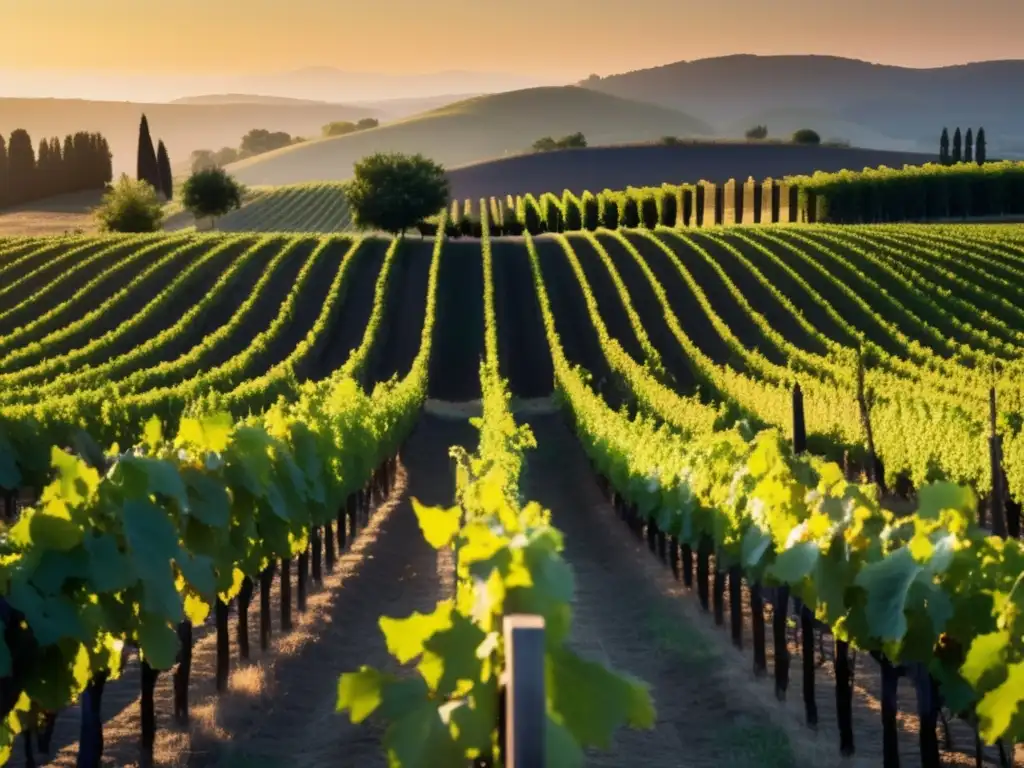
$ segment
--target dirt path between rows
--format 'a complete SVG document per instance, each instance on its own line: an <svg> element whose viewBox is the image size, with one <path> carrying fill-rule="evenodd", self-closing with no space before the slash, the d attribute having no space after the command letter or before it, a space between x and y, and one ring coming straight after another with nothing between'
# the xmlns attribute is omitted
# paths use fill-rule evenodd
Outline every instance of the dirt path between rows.
<svg viewBox="0 0 1024 768"><path fill-rule="evenodd" d="M387 765L379 743L384 728L375 722L353 726L346 715L335 713L338 676L366 664L398 672L397 664L389 656L377 622L381 615L404 617L415 611L428 611L455 588L451 553L437 553L423 539L410 502L413 496L425 504L450 505L454 496L454 470L447 449L454 444L475 448L476 432L465 420L453 421L424 416L405 447L396 487L350 548L339 559L332 575L325 574L322 588L310 594L306 614L293 614L293 631L281 635L278 579L272 596L273 640L266 654L259 651L259 598L255 596L249 615L251 663L240 665L235 642L235 619L231 618L232 672L227 694L215 696L215 635L210 631L194 645L190 692L192 723L185 729L173 725L172 676L161 674L154 694L158 725L154 765L195 768L225 766L310 768L331 764L370 768ZM130 685L107 689L103 710L112 712L104 727L104 766L140 766L137 665L128 672ZM55 755L52 765L74 766L78 744L69 743ZM64 714L65 728L77 732L78 712L76 707Z"/></svg>
<svg viewBox="0 0 1024 768"><path fill-rule="evenodd" d="M729 638L698 612L693 600L677 598L685 591L625 529L601 494L582 450L559 416L536 416L530 419L539 447L528 455L524 497L537 500L552 510L553 522L565 535L565 555L577 578L572 643L584 656L605 661L650 683L658 717L654 731L619 731L610 751L588 753L588 765L705 768L786 768L838 765L838 749L796 721L790 708L778 704L770 687L754 681L749 661L729 646Z"/></svg>

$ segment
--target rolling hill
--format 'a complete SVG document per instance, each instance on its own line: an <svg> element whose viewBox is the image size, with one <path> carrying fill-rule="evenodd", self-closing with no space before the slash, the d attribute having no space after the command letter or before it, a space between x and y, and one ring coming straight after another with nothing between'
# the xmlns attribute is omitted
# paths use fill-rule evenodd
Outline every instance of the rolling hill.
<svg viewBox="0 0 1024 768"><path fill-rule="evenodd" d="M320 100L304 99L279 96L271 96L255 94L227 93L223 94L210 94L182 97L170 101L171 104L211 105L240 104L283 105L294 106L326 105L330 102Z"/></svg>
<svg viewBox="0 0 1024 768"><path fill-rule="evenodd" d="M708 136L714 129L692 116L672 109L602 94L574 86L527 89L472 98L404 120L359 133L305 143L244 160L227 168L245 184L278 184L349 178L354 162L377 151L421 152L450 168L524 152L538 138L582 131L590 143L603 144L650 140L665 136Z"/></svg>
<svg viewBox="0 0 1024 768"><path fill-rule="evenodd" d="M581 85L599 92L642 100L693 113L717 126L754 125L762 113L808 109L867 128L892 139L918 142L930 150L944 126L985 126L991 155L1004 155L999 143L1024 134L1024 106L1019 97L1019 84L1024 78L1024 60L992 61L928 69L913 69L829 56L760 56L744 54L682 62L584 81Z"/></svg>
<svg viewBox="0 0 1024 768"><path fill-rule="evenodd" d="M254 127L304 136L318 136L324 124L337 120L355 120L366 117L380 117L375 110L336 104L164 104L66 99L44 99L0 98L0 132L7 136L16 128L26 128L36 145L43 136L61 135L78 131L99 131L107 137L112 150L115 174L122 172L135 173L139 118L144 112L148 117L154 140L163 139L174 163L179 164L195 149L238 145L242 136Z"/></svg>

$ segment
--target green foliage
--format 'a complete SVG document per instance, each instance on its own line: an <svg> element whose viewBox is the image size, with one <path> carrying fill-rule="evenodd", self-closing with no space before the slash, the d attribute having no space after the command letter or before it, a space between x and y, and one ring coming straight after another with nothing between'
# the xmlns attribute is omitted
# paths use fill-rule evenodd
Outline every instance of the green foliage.
<svg viewBox="0 0 1024 768"><path fill-rule="evenodd" d="M161 185L160 191L168 201L173 198L173 176L169 156L164 142L161 139L158 144L157 153L157 157L158 173Z"/></svg>
<svg viewBox="0 0 1024 768"><path fill-rule="evenodd" d="M581 201L566 190L563 194L562 203L564 214L564 229L567 231L577 231L583 228L583 218L581 208Z"/></svg>
<svg viewBox="0 0 1024 768"><path fill-rule="evenodd" d="M140 120L137 154L137 167L136 180L148 182L157 191L162 189L156 152L151 135L147 117L143 114Z"/></svg>
<svg viewBox="0 0 1024 768"><path fill-rule="evenodd" d="M980 127L976 139L975 158L978 165L984 165L987 159L987 148L984 128Z"/></svg>
<svg viewBox="0 0 1024 768"><path fill-rule="evenodd" d="M580 148L585 148L587 144L584 134L579 132L562 137L558 140L551 137L543 137L535 141L532 146L533 151L538 152L554 151L559 149Z"/></svg>
<svg viewBox="0 0 1024 768"><path fill-rule="evenodd" d="M765 140L768 136L768 129L766 125L761 125L759 124L748 129L745 133L745 138L749 140Z"/></svg>
<svg viewBox="0 0 1024 768"><path fill-rule="evenodd" d="M181 198L182 206L198 219L210 217L214 219L240 207L244 190L242 186L222 168L214 167L193 173L182 186Z"/></svg>
<svg viewBox="0 0 1024 768"><path fill-rule="evenodd" d="M240 145L240 155L246 157L258 155L291 145L297 141L289 134L282 131L271 132L265 129L252 129L242 137Z"/></svg>
<svg viewBox="0 0 1024 768"><path fill-rule="evenodd" d="M950 147L950 141L947 127L944 126L940 138L940 143L939 162L943 165L947 165L951 162Z"/></svg>
<svg viewBox="0 0 1024 768"><path fill-rule="evenodd" d="M597 197L588 191L583 194L581 199L582 211L582 228L591 231L596 230L601 224L600 215L601 211Z"/></svg>
<svg viewBox="0 0 1024 768"><path fill-rule="evenodd" d="M104 197L94 214L101 230L107 232L138 233L159 231L163 223L163 207L156 191L148 182L133 180L123 174L118 182Z"/></svg>
<svg viewBox="0 0 1024 768"><path fill-rule="evenodd" d="M562 555L562 535L550 525L550 514L536 503L520 504L518 487L526 450L537 445L528 426L518 426L509 408L509 394L499 372L493 269L486 212L482 218L484 271L485 357L480 370L483 416L475 422L480 430L479 450L472 457L459 447L451 450L458 464L455 507L427 508L414 499L414 508L425 539L436 549L454 549L457 579L456 598L440 601L433 612L401 618L381 617L380 627L389 651L401 665L415 665L415 676L399 678L365 666L340 676L337 706L358 723L377 712L389 723L382 742L392 766L422 765L425 754L433 765L456 765L482 758L501 765L498 703L500 679L505 667L505 650L500 640L504 615L517 612L533 612L544 618L546 639L547 764L574 768L583 764L583 747L607 747L614 730L622 726L652 728L656 717L646 684L579 657L566 644L571 626L573 575Z"/></svg>
<svg viewBox="0 0 1024 768"><path fill-rule="evenodd" d="M821 143L821 139L818 133L811 129L805 128L803 129L799 129L793 133L791 139L794 144L817 145Z"/></svg>
<svg viewBox="0 0 1024 768"><path fill-rule="evenodd" d="M1018 215L1024 213L1024 163L1004 161L999 163L908 166L902 169L877 168L857 172L817 173L812 176L791 177L788 181L800 190L800 207L805 207L810 191L816 194L820 222L842 223L936 219L951 216L985 216Z"/></svg>
<svg viewBox="0 0 1024 768"><path fill-rule="evenodd" d="M360 160L354 167L354 179L345 185L345 196L356 226L362 229L376 229L395 234L402 234L422 220L447 207L450 199L449 184L443 167L420 154L408 155L397 153L378 153Z"/></svg>
<svg viewBox="0 0 1024 768"><path fill-rule="evenodd" d="M657 227L660 222L658 199L653 193L645 193L639 199L639 212L642 225L648 229L653 229Z"/></svg>
<svg viewBox="0 0 1024 768"><path fill-rule="evenodd" d="M659 223L668 227L673 227L677 226L679 213L678 199L676 194L676 190L668 189L660 196Z"/></svg>
<svg viewBox="0 0 1024 768"><path fill-rule="evenodd" d="M325 137L329 137L340 136L374 128L379 126L379 120L372 118L365 118L357 122L345 121L335 121L327 124L322 127L322 132Z"/></svg>
<svg viewBox="0 0 1024 768"><path fill-rule="evenodd" d="M608 229L617 229L620 223L619 216L619 203L618 199L607 191L601 195L600 202L600 214L601 226Z"/></svg>
<svg viewBox="0 0 1024 768"><path fill-rule="evenodd" d="M638 201L634 195L626 194L621 201L622 207L620 226L631 229L639 227L641 223L640 213Z"/></svg>
<svg viewBox="0 0 1024 768"><path fill-rule="evenodd" d="M969 163L973 162L974 149L973 145L974 143L973 132L971 128L968 128L964 138L964 157L963 159L965 163Z"/></svg>
<svg viewBox="0 0 1024 768"><path fill-rule="evenodd" d="M962 138L960 129L958 126L955 130L953 138L953 147L951 157L951 163L956 164L962 162Z"/></svg>

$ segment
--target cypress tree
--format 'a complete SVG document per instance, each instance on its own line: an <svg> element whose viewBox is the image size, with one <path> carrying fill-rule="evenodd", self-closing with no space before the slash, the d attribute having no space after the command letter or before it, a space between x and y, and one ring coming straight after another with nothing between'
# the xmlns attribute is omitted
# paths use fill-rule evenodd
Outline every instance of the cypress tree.
<svg viewBox="0 0 1024 768"><path fill-rule="evenodd" d="M140 123L137 156L137 180L149 182L157 191L161 189L157 159L149 128L147 117L143 113Z"/></svg>
<svg viewBox="0 0 1024 768"><path fill-rule="evenodd" d="M162 186L160 188L167 200L171 200L173 196L173 181L170 160L165 146L162 140L158 141L157 158L157 163L159 175Z"/></svg>
<svg viewBox="0 0 1024 768"><path fill-rule="evenodd" d="M50 161L54 186L61 191L68 191L69 188L67 179L66 168L63 162L61 147L61 143L58 137L51 137L48 150Z"/></svg>
<svg viewBox="0 0 1024 768"><path fill-rule="evenodd" d="M959 127L957 127L954 133L953 142L953 146L951 160L953 164L961 163L962 157L962 139Z"/></svg>
<svg viewBox="0 0 1024 768"><path fill-rule="evenodd" d="M6 140L0 134L0 207L7 205L9 201L8 170L8 157Z"/></svg>
<svg viewBox="0 0 1024 768"><path fill-rule="evenodd" d="M8 150L8 179L10 194L10 202L14 204L21 203L34 199L37 187L35 153L31 138L25 129L17 129L10 135Z"/></svg>
<svg viewBox="0 0 1024 768"><path fill-rule="evenodd" d="M984 128L980 127L976 139L975 160L978 165L983 165L986 161L986 153L987 149Z"/></svg>
<svg viewBox="0 0 1024 768"><path fill-rule="evenodd" d="M97 180L97 188L101 188L106 184L111 183L113 178L112 161L112 156L107 139L101 135L98 135L100 156L99 162L100 174Z"/></svg>
<svg viewBox="0 0 1024 768"><path fill-rule="evenodd" d="M50 163L50 142L42 137L39 141L39 149L36 153L36 195L41 198L47 198L53 194L53 176Z"/></svg>
<svg viewBox="0 0 1024 768"><path fill-rule="evenodd" d="M950 164L950 142L948 133L948 129L944 127L941 134L940 141L940 151L939 156L940 160L940 164L946 165Z"/></svg>
<svg viewBox="0 0 1024 768"><path fill-rule="evenodd" d="M973 133L971 128L968 128L965 136L964 149L964 162L969 163L973 162Z"/></svg>

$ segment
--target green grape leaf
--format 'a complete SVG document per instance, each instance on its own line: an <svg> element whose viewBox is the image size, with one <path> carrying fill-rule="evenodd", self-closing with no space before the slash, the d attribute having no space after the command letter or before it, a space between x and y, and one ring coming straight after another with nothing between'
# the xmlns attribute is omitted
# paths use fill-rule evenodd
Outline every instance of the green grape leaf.
<svg viewBox="0 0 1024 768"><path fill-rule="evenodd" d="M907 620L904 612L911 585L922 570L922 566L914 560L911 551L905 547L896 550L879 561L867 563L855 577L855 584L865 590L867 597L865 612L869 629L873 636L883 641L900 641L907 632Z"/></svg>
<svg viewBox="0 0 1024 768"><path fill-rule="evenodd" d="M461 525L462 509L457 506L446 509L439 507L429 507L421 504L418 500L413 498L413 507L421 530L428 543L435 549L440 549L450 544L452 540L458 532Z"/></svg>
<svg viewBox="0 0 1024 768"><path fill-rule="evenodd" d="M188 493L184 482L175 465L167 461L149 458L132 456L122 459L119 465L121 470L126 476L126 480L133 489L144 487L146 495L157 494L173 500L183 509L188 509Z"/></svg>
<svg viewBox="0 0 1024 768"><path fill-rule="evenodd" d="M614 730L627 723L638 727L652 727L654 710L645 684L615 673L598 663L582 659L568 649L560 648L549 652L546 663L550 706L581 745L608 748Z"/></svg>
<svg viewBox="0 0 1024 768"><path fill-rule="evenodd" d="M181 552L175 561L189 585L199 594L208 599L212 600L216 592L216 582L213 561L208 557Z"/></svg>
<svg viewBox="0 0 1024 768"><path fill-rule="evenodd" d="M235 425L230 413L226 412L222 412L204 416L200 419L190 418L181 418L178 435L176 441L177 445L188 444L201 451L223 452L230 444Z"/></svg>
<svg viewBox="0 0 1024 768"><path fill-rule="evenodd" d="M1006 733L1014 722L1020 723L1021 716L1019 711L1024 698L1024 662L1018 662L1008 667L1008 676L1002 684L985 694L977 705L976 712L980 721L980 733L987 743L992 743Z"/></svg>
<svg viewBox="0 0 1024 768"><path fill-rule="evenodd" d="M98 489L100 482L100 474L80 459L54 446L51 452L51 461L53 468L57 470L57 477L43 493L43 502L56 498L71 507L77 507L86 502Z"/></svg>
<svg viewBox="0 0 1024 768"><path fill-rule="evenodd" d="M228 491L223 482L192 467L186 467L181 470L181 476L188 489L189 512L204 524L217 529L227 529L230 521L231 501Z"/></svg>
<svg viewBox="0 0 1024 768"><path fill-rule="evenodd" d="M547 765L563 768L583 768L585 761L584 752L571 733L548 713L546 717L545 730L545 761Z"/></svg>
<svg viewBox="0 0 1024 768"><path fill-rule="evenodd" d="M132 499L125 502L122 513L125 534L132 559L139 571L143 573L152 572L154 566L168 566L177 555L180 549L177 530L162 508L147 500Z"/></svg>
<svg viewBox="0 0 1024 768"><path fill-rule="evenodd" d="M758 566L772 545L772 538L770 533L755 525L751 525L744 533L741 544L741 563L746 568L754 568Z"/></svg>
<svg viewBox="0 0 1024 768"><path fill-rule="evenodd" d="M87 553L81 547L67 552L45 549L32 575L32 584L45 596L53 596L60 593L66 581L70 579L86 579L89 572L89 561Z"/></svg>
<svg viewBox="0 0 1024 768"><path fill-rule="evenodd" d="M434 692L443 695L451 694L460 680L478 680L482 675L482 660L477 657L477 650L486 638L486 633L467 618L458 613L452 613L451 618L451 626L435 633L424 641L423 648L443 659L443 672Z"/></svg>
<svg viewBox="0 0 1024 768"><path fill-rule="evenodd" d="M442 718L442 713L433 701L427 701L390 724L382 741L393 764L408 768L433 768L440 766L456 765L465 760L465 755L456 742L447 723Z"/></svg>
<svg viewBox="0 0 1024 768"><path fill-rule="evenodd" d="M73 638L86 642L88 638L77 607L67 597L60 595L47 599L42 596L31 586L19 580L11 582L8 594L8 600L11 606L23 614L37 641L42 647L52 645L64 638Z"/></svg>
<svg viewBox="0 0 1024 768"><path fill-rule="evenodd" d="M26 545L33 544L38 548L62 551L69 551L80 544L84 536L84 529L73 520L69 507L55 500L38 509L34 509L24 515L12 528L12 537L17 541Z"/></svg>
<svg viewBox="0 0 1024 768"><path fill-rule="evenodd" d="M965 680L975 689L989 689L999 682L1004 669L1011 640L1010 633L1004 630L974 637L960 671Z"/></svg>
<svg viewBox="0 0 1024 768"><path fill-rule="evenodd" d="M139 617L138 637L140 648L145 659L155 670L168 670L175 664L179 648L179 643L177 632L162 618L143 611Z"/></svg>
<svg viewBox="0 0 1024 768"><path fill-rule="evenodd" d="M379 625L387 644L388 650L401 664L405 664L423 653L425 643L431 636L452 626L452 613L453 605L451 601L439 602L433 613L425 614L415 612L405 619L396 619L384 616L380 618Z"/></svg>
<svg viewBox="0 0 1024 768"><path fill-rule="evenodd" d="M774 562L770 569L770 575L782 584L795 585L811 574L818 562L821 553L818 543L811 541L797 543L793 546L778 553Z"/></svg>
<svg viewBox="0 0 1024 768"><path fill-rule="evenodd" d="M959 512L969 520L977 506L977 497L970 488L947 482L938 482L925 485L918 491L918 504L917 515L922 518L936 520L943 510L954 510Z"/></svg>
<svg viewBox="0 0 1024 768"><path fill-rule="evenodd" d="M127 555L119 549L116 539L111 534L93 534L85 538L84 545L89 557L89 582L96 593L115 592L125 589L136 581L137 576L133 565Z"/></svg>
<svg viewBox="0 0 1024 768"><path fill-rule="evenodd" d="M380 705L382 701L382 691L387 679L384 675L375 669L363 665L358 672L344 673L339 677L336 711L341 712L347 710L353 723L359 723L374 712Z"/></svg>

